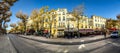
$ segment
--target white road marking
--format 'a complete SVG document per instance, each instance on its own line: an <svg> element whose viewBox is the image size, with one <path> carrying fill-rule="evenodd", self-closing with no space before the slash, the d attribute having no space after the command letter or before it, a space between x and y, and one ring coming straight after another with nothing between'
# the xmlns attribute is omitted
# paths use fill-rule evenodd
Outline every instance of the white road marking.
<svg viewBox="0 0 120 53"><path fill-rule="evenodd" d="M61 52L63 50L61 49L60 49L56 52Z"/></svg>
<svg viewBox="0 0 120 53"><path fill-rule="evenodd" d="M67 48L65 51L64 49L64 53L67 53L68 52Z"/></svg>
<svg viewBox="0 0 120 53"><path fill-rule="evenodd" d="M8 36L7 38L9 40L10 40Z"/></svg>
<svg viewBox="0 0 120 53"><path fill-rule="evenodd" d="M114 43L109 41L107 42L110 43L114 45L115 46L116 46L120 47L120 45L118 43Z"/></svg>
<svg viewBox="0 0 120 53"><path fill-rule="evenodd" d="M84 42L84 40L79 41L82 42Z"/></svg>
<svg viewBox="0 0 120 53"><path fill-rule="evenodd" d="M69 41L71 43L74 41Z"/></svg>
<svg viewBox="0 0 120 53"><path fill-rule="evenodd" d="M86 47L85 44L80 44L82 45L79 45L78 49L82 49L82 48Z"/></svg>

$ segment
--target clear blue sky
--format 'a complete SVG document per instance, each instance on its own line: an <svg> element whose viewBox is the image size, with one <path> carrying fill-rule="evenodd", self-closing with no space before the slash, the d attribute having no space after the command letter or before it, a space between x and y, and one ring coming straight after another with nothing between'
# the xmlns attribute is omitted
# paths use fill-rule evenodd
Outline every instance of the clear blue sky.
<svg viewBox="0 0 120 53"><path fill-rule="evenodd" d="M96 15L108 18L111 18L116 19L116 15L119 14L120 14L120 0L21 0L17 1L14 5L14 6L11 7L11 10L13 14L12 15L10 18L11 18L11 21L7 24L13 23L17 23L19 19L15 17L17 16L15 16L16 12L19 12L17 11L21 10L25 13L29 15L31 14L29 13L31 13L33 9L39 9L43 6L49 6L51 10L52 9L62 8L66 8L69 10L67 11L72 11L73 8L81 4L82 3L84 3L85 9L85 10L84 14L88 16L89 17L92 15ZM10 27L7 28L10 29Z"/></svg>

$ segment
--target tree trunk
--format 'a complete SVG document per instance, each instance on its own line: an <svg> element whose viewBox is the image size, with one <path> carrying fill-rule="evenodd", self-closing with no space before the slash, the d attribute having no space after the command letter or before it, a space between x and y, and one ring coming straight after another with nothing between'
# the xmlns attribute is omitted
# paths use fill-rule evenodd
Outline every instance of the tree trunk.
<svg viewBox="0 0 120 53"><path fill-rule="evenodd" d="M77 27L78 31L77 32L78 37L80 37L79 30L79 18L78 16Z"/></svg>
<svg viewBox="0 0 120 53"><path fill-rule="evenodd" d="M5 27L6 21L4 21L3 26L4 31L3 31L5 35L6 31L6 25Z"/></svg>
<svg viewBox="0 0 120 53"><path fill-rule="evenodd" d="M26 35L26 20L22 21L24 22L24 35Z"/></svg>
<svg viewBox="0 0 120 53"><path fill-rule="evenodd" d="M0 34L2 34L2 21L0 21Z"/></svg>
<svg viewBox="0 0 120 53"><path fill-rule="evenodd" d="M52 24L50 22L50 36L51 36Z"/></svg>

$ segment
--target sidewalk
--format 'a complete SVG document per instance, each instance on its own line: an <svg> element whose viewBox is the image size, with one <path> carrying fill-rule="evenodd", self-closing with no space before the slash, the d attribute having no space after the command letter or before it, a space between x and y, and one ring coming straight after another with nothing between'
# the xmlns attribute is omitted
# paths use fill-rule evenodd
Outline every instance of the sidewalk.
<svg viewBox="0 0 120 53"><path fill-rule="evenodd" d="M103 40L105 39L103 35L91 36L87 37L83 37L76 39L67 39L63 38L51 39L43 37L37 36L32 36L34 35L29 36L19 35L19 37L20 37L33 40L45 43L51 44L64 45L72 45L85 44L94 42L98 41ZM109 35L108 35L106 39L109 38Z"/></svg>

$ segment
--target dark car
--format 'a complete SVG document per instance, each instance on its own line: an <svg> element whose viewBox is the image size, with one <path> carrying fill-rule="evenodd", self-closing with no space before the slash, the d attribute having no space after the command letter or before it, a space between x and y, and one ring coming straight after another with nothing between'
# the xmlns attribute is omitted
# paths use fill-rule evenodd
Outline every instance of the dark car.
<svg viewBox="0 0 120 53"><path fill-rule="evenodd" d="M31 29L27 30L26 34L28 35L32 35L36 32L35 31L34 29Z"/></svg>

